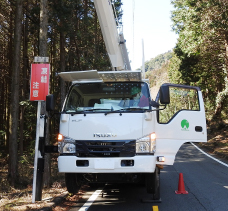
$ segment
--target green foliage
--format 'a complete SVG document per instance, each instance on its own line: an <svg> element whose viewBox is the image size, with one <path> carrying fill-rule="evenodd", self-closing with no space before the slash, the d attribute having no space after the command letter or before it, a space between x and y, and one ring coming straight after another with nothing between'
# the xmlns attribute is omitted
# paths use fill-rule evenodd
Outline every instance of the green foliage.
<svg viewBox="0 0 228 211"><path fill-rule="evenodd" d="M152 87L156 86L160 86L160 85L169 81L167 73L167 71L169 63L167 62L168 63L164 63L161 67L161 68L153 70L154 71L147 71L146 74L146 78L149 79L150 85Z"/></svg>
<svg viewBox="0 0 228 211"><path fill-rule="evenodd" d="M56 73L63 71L76 71L96 69L100 71L105 70L111 70L111 65L107 53L94 5L93 0L48 0L48 23L47 46L47 55L49 58L51 68L50 83L50 93L55 94L56 104L56 110L59 111L61 106L60 99L60 80ZM21 39L22 39L19 57L21 57L19 77L20 77L20 82L18 112L18 119L14 120L19 122L17 144L22 153L33 155L34 149L34 141L36 133L36 120L37 102L29 102L30 72L30 65L33 61L34 57L39 55L40 10L40 1L29 0L23 2L23 10ZM1 10L0 13L0 64L1 70L0 79L0 155L4 156L8 154L10 105L15 102L10 102L11 89L13 48L14 33L15 3L5 0L1 0L0 5ZM55 141L55 136L58 130L59 116L55 115L51 120L50 125L50 132L51 142ZM112 3L116 9L117 21L121 23L122 12L121 7L122 3L121 0L113 0Z"/></svg>
<svg viewBox="0 0 228 211"><path fill-rule="evenodd" d="M169 62L173 55L174 54L170 51L165 53L157 56L149 61L146 62L145 66L147 67L147 71L145 75L148 80L149 78L150 87L152 88L151 92L153 100L154 99L156 98L156 95L161 84L169 82L169 80L167 72L168 67L170 62Z"/></svg>
<svg viewBox="0 0 228 211"><path fill-rule="evenodd" d="M122 20L121 22L122 18L123 12L121 8L122 4L121 0L114 0L113 3L114 1L114 5L116 12L117 18L119 23L122 24Z"/></svg>
<svg viewBox="0 0 228 211"><path fill-rule="evenodd" d="M197 90L193 89L186 89L182 88L170 87L170 105L169 103L166 107L166 109L160 111L159 114L159 122L162 123L166 123L170 121L171 119L178 111L183 110L199 110L199 106Z"/></svg>
<svg viewBox="0 0 228 211"><path fill-rule="evenodd" d="M145 71L148 72L146 71L151 71L155 69L160 69L164 64L165 63L172 58L172 52L170 51L167 52L159 55L154 58L153 57L150 61L146 61L145 64Z"/></svg>
<svg viewBox="0 0 228 211"><path fill-rule="evenodd" d="M49 1L50 15L50 21L49 36L50 41L55 40L56 32L61 33L65 36L65 51L66 49L65 59L66 71L88 70L92 69L105 70L110 70L110 64L104 43L96 13L93 1L90 0L84 1L79 0L75 1L71 0L69 1L63 0L59 1L51 0ZM121 4L121 0L114 2L118 9ZM57 69L61 68L60 67L60 63L56 63ZM121 13L117 13L118 17L121 17Z"/></svg>
<svg viewBox="0 0 228 211"><path fill-rule="evenodd" d="M170 60L170 62L167 69L168 73L168 77L169 77L171 83L178 84L185 84L185 82L182 77L182 75L180 71L178 71L180 68L181 61L174 52L173 54L173 56Z"/></svg>
<svg viewBox="0 0 228 211"><path fill-rule="evenodd" d="M179 36L178 42L174 50L174 54L175 54L171 60L169 67L169 76L171 81L177 83L181 83L198 86L202 89L205 100L210 102L205 104L208 112L211 113L214 109L214 114L221 115L222 108L224 107L225 100L228 94L226 90L227 85L227 75L224 71L228 66L227 62L228 48L226 48L228 41L227 31L228 27L228 2L225 0L217 0L211 1L203 0L199 1L181 0L174 0L172 3L175 9L172 13L173 29Z"/></svg>

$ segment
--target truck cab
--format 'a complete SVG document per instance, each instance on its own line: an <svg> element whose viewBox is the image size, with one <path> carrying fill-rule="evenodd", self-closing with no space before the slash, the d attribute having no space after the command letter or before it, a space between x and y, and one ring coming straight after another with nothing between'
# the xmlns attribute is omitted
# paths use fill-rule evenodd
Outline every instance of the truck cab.
<svg viewBox="0 0 228 211"><path fill-rule="evenodd" d="M90 71L65 72L58 75L64 80L73 82L67 95L61 112L59 133L58 140L58 148L59 152L58 165L59 172L65 173L65 180L68 191L75 194L83 183L92 185L102 183L145 183L147 191L153 195L153 199L158 200L160 197L160 169L162 165L173 165L176 154L182 144L186 142L205 142L207 139L204 105L200 88L190 86L170 84L166 84L162 85L156 99L151 99L149 84L144 80L142 80L140 71L119 71L99 72L94 70Z"/></svg>

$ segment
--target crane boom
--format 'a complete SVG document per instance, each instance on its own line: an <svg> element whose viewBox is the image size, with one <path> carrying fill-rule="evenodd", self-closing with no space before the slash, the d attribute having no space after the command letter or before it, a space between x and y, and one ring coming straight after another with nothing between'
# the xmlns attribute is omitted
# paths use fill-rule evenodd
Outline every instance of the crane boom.
<svg viewBox="0 0 228 211"><path fill-rule="evenodd" d="M124 37L122 32L118 34L115 18L113 11L112 4L109 0L94 0L94 3L95 7L98 17L102 32L107 51L113 68L115 70L131 70L130 64L126 47Z"/></svg>

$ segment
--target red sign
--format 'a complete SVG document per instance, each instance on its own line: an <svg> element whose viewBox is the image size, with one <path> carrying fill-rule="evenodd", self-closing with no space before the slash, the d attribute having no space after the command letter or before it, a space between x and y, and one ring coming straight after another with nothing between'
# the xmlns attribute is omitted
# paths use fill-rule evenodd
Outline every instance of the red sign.
<svg viewBox="0 0 228 211"><path fill-rule="evenodd" d="M45 101L46 99L46 97L49 93L49 79L50 65L48 64L32 64L31 67L31 73L30 92L30 101Z"/></svg>

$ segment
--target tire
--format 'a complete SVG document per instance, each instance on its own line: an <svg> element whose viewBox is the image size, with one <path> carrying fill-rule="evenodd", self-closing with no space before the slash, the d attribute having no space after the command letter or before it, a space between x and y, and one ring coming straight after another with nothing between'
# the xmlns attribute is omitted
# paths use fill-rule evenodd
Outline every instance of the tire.
<svg viewBox="0 0 228 211"><path fill-rule="evenodd" d="M153 200L159 200L160 198L160 171L157 166L154 173L147 173L146 176L146 185L147 193L149 193L153 195L153 197L152 195Z"/></svg>
<svg viewBox="0 0 228 211"><path fill-rule="evenodd" d="M92 189L96 189L101 185L98 183L89 183L89 185Z"/></svg>
<svg viewBox="0 0 228 211"><path fill-rule="evenodd" d="M145 174L141 174L137 183L139 185L143 187L145 187L146 183L145 178L146 180L146 178Z"/></svg>
<svg viewBox="0 0 228 211"><path fill-rule="evenodd" d="M67 189L68 192L72 194L77 194L82 184L82 176L80 174L72 173L65 173L65 182Z"/></svg>

